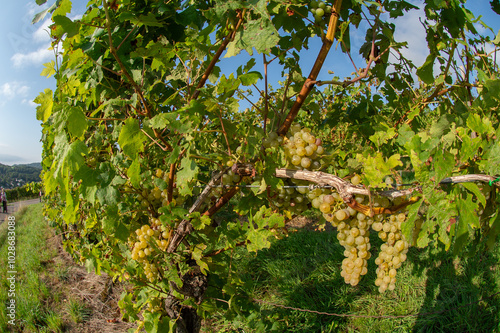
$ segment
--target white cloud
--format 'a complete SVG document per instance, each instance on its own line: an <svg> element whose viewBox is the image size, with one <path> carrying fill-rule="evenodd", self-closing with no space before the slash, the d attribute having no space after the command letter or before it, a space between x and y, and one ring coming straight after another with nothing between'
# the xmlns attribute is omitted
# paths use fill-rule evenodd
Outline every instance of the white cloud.
<svg viewBox="0 0 500 333"><path fill-rule="evenodd" d="M39 105L32 100L27 99L23 99L21 103L24 104L28 105L29 106L34 108L38 106Z"/></svg>
<svg viewBox="0 0 500 333"><path fill-rule="evenodd" d="M4 83L4 84L0 86L0 96L1 96L7 99L12 99L16 97L22 97L26 96L29 91L29 87L18 82L11 82L7 83Z"/></svg>
<svg viewBox="0 0 500 333"><path fill-rule="evenodd" d="M426 40L426 34L425 29L419 19L426 16L421 8L417 10L412 10L408 12L402 17L395 19L396 29L394 36L396 41L401 42L407 41L408 47L402 50L403 56L413 61L414 64L418 67L423 65L429 53Z"/></svg>
<svg viewBox="0 0 500 333"><path fill-rule="evenodd" d="M49 50L50 45L46 45L33 52L25 53L17 53L12 56L11 59L15 67L20 67L32 65L39 65L54 59L54 54L53 50Z"/></svg>
<svg viewBox="0 0 500 333"><path fill-rule="evenodd" d="M50 29L49 27L52 23L50 19L46 19L38 29L33 33L32 37L34 42L41 43L46 43L50 41Z"/></svg>

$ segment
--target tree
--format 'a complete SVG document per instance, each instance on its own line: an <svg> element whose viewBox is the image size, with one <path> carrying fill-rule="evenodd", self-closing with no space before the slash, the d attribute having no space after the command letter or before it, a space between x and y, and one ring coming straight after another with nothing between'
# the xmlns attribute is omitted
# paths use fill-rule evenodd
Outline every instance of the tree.
<svg viewBox="0 0 500 333"><path fill-rule="evenodd" d="M90 269L133 282L136 287L120 301L125 319L136 321L148 331L198 332L202 316L221 308L228 312L251 311L259 306L245 297L245 284L231 273L230 250L243 245L249 252L269 247L271 238L282 236L286 221L308 209L320 209L326 221L338 229L338 239L346 249L342 276L354 286L366 271L366 262L371 256L368 234L372 229L386 242L377 259L379 292L394 288L394 277L410 245L421 247L443 243L458 254L467 244L476 244L477 250L493 246L500 231L496 192L500 153L498 108L500 84L496 56L499 39L477 33L477 23L492 31L459 1L425 1L422 22L426 29L429 54L425 63L418 68L401 54L407 43L393 39L397 27L391 20L417 8L406 1L337 0L333 3L295 0L118 1L90 0L82 18L70 20L71 0L60 0L36 17L35 21L52 12L51 33L57 59L47 64L42 74L57 78L57 91L46 90L37 97L37 118L43 122L45 213L64 233L66 249ZM316 79L335 39L344 53L351 54L350 28L366 31L366 41L358 50L367 60L350 78L333 77L329 82ZM315 39L323 41L309 75L299 65L300 53ZM243 59L235 73L221 75L221 56ZM283 79L273 88L269 83L268 68L280 68ZM263 61L264 72L255 70L256 61ZM259 319L266 331L273 324ZM216 219L216 212L224 212L224 219ZM410 181L410 187L398 185Z"/></svg>

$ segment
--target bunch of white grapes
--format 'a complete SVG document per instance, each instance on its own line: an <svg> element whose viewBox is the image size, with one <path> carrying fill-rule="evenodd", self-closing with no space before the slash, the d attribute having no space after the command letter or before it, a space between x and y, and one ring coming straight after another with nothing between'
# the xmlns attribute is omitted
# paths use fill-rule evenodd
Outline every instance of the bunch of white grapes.
<svg viewBox="0 0 500 333"><path fill-rule="evenodd" d="M320 158L325 152L322 144L322 140L314 136L309 128L302 128L298 123L291 126L285 145L285 154L290 166L297 169L316 170L321 169L321 163Z"/></svg>
<svg viewBox="0 0 500 333"><path fill-rule="evenodd" d="M338 223L337 230L338 231L337 238L342 246L345 248L344 253L345 258L342 263L342 267L341 276L344 278L345 282L354 286L358 284L362 275L366 275L368 271L367 268L368 264L367 261L371 256L370 250L371 248L369 236L369 229L374 220L367 218L363 213L354 213L352 218L344 217L345 220ZM342 210L345 212L348 210Z"/></svg>
<svg viewBox="0 0 500 333"><path fill-rule="evenodd" d="M365 215L344 204L339 194L333 191L322 193L323 190L316 189L308 193L308 197L312 200L312 206L320 210L327 221L337 228L337 238L344 249L344 257L341 274L347 284L354 286L358 284L362 275L367 274L367 260L371 259L370 228L378 233L379 238L385 242L381 247L379 255L374 262L379 266L376 271L377 275L375 285L379 287L379 292L383 294L387 289L394 290L396 279L396 271L406 259L409 244L405 239L401 231L401 225L406 219L405 213L391 215L386 218L383 214L376 215L372 218ZM378 198L372 203L374 207L388 207L391 203L385 198ZM359 204L367 205L366 198L361 195L354 198ZM353 185L358 185L362 179L356 174L351 180ZM392 203L397 205L402 198Z"/></svg>
<svg viewBox="0 0 500 333"><path fill-rule="evenodd" d="M396 275L397 271L396 271L407 258L406 252L408 252L409 244L406 240L401 231L401 225L406 219L405 213L401 213L399 214L390 216L386 219L380 218L381 221L372 224L372 229L378 233L379 238L386 242L381 245L380 252L375 262L378 266L376 271L377 275L375 285L379 287L379 292L382 293L388 290L395 290Z"/></svg>
<svg viewBox="0 0 500 333"><path fill-rule="evenodd" d="M328 5L323 1L312 1L309 3L310 11L313 15L315 18L316 22L321 22L324 18L328 18L331 13L332 9L332 5Z"/></svg>
<svg viewBox="0 0 500 333"><path fill-rule="evenodd" d="M152 217L150 219L150 225L144 225L135 231L135 236L133 233L129 238L129 244L132 248L131 254L131 258L141 264L147 279L151 282L153 282L160 278L158 268L154 261L158 254L158 250L165 251L167 247L170 236L170 232L164 227L163 228L158 218Z"/></svg>
<svg viewBox="0 0 500 333"><path fill-rule="evenodd" d="M168 205L168 189L161 190L157 185L152 188L145 188L139 193L137 197L140 202L142 207L156 209L160 207ZM173 200L176 206L182 205L185 201L185 198L179 195L178 189L174 183L172 191ZM153 181L156 178L162 179L166 182L168 182L168 173L167 173L160 169L157 169L153 177L151 177ZM131 190L128 186L127 190Z"/></svg>

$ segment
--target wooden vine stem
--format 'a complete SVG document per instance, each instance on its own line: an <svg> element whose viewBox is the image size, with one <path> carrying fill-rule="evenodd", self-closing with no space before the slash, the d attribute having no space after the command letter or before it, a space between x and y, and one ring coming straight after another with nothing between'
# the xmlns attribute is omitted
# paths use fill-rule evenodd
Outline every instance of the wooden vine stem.
<svg viewBox="0 0 500 333"><path fill-rule="evenodd" d="M334 38L338 23L339 15L341 8L342 0L336 0L332 9L328 29L321 48L317 58L310 73L297 97L297 98L283 123L277 131L278 135L285 135L288 131L308 95L314 86L314 84L319 74L325 60L333 43Z"/></svg>

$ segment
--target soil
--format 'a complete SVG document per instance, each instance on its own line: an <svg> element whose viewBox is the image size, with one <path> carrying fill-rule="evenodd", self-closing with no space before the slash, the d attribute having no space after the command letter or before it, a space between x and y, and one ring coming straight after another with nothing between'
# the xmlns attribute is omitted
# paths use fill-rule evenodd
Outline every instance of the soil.
<svg viewBox="0 0 500 333"><path fill-rule="evenodd" d="M88 273L85 268L74 263L69 254L63 250L60 236L49 239L48 246L56 251L57 255L52 259L44 263L46 272L40 277L51 292L51 296L47 301L46 307L57 313L61 314L64 322L63 332L88 333L104 333L127 332L128 329L137 327L135 323L122 322L118 301L126 285L121 283L113 283L112 279L106 274L98 275L94 273ZM71 317L68 310L70 303L75 301L86 306L86 316L82 322L76 323Z"/></svg>

